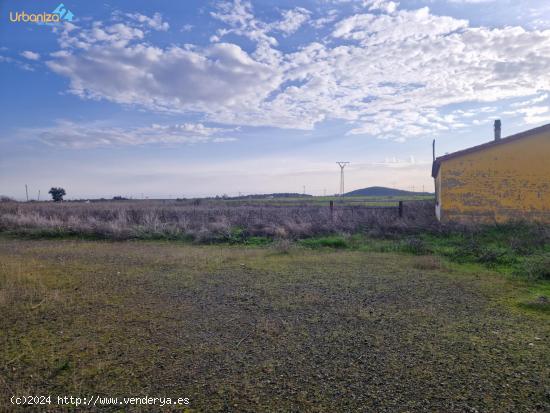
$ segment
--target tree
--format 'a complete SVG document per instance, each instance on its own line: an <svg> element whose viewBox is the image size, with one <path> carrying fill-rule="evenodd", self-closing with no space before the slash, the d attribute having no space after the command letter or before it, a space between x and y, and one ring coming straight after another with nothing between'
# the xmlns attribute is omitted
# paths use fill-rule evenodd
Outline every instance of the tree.
<svg viewBox="0 0 550 413"><path fill-rule="evenodd" d="M60 187L52 187L49 191L48 193L51 194L53 201L58 202L62 201L64 195L65 197L66 193L64 189Z"/></svg>
<svg viewBox="0 0 550 413"><path fill-rule="evenodd" d="M14 199L13 199L9 197L4 195L0 195L0 202L14 202Z"/></svg>

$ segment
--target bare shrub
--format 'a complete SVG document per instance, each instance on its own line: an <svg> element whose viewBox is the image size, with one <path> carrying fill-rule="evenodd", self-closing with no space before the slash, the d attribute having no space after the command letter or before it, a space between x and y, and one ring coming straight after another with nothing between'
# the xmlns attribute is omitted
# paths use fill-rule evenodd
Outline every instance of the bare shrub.
<svg viewBox="0 0 550 413"><path fill-rule="evenodd" d="M280 254L288 254L293 246L293 244L291 240L287 239L277 239L273 242L272 247L274 251Z"/></svg>
<svg viewBox="0 0 550 413"><path fill-rule="evenodd" d="M417 229L436 225L431 202L410 202L405 205L406 216L399 218L396 207L377 207L336 205L332 218L328 205L307 204L286 206L266 204L259 205L239 204L230 204L214 201L203 201L199 203L170 201L107 201L90 203L80 202L0 203L0 230L27 233L59 234L64 233L97 237L120 239L158 237L185 237L194 239L199 242L206 242L244 238L250 236L261 236L279 239L293 239L342 233L356 233L360 232L385 236L413 232Z"/></svg>

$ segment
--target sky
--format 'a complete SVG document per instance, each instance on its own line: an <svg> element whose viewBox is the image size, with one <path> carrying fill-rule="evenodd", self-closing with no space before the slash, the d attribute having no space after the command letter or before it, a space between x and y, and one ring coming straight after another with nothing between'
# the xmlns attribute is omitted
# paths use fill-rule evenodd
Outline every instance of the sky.
<svg viewBox="0 0 550 413"><path fill-rule="evenodd" d="M503 137L550 122L550 2L535 0L420 0L395 2L383 0L223 1L63 1L20 1L0 1L0 194L23 200L27 184L30 198L45 197L49 187L62 186L70 199L122 196L131 197L167 198L305 191L314 195L333 194L339 191L339 161L350 161L345 173L346 191L371 186L387 186L404 189L434 191L430 176L433 138L438 156L492 140L494 119L501 119ZM50 13L58 9L62 22L52 24L14 21L16 13Z"/></svg>

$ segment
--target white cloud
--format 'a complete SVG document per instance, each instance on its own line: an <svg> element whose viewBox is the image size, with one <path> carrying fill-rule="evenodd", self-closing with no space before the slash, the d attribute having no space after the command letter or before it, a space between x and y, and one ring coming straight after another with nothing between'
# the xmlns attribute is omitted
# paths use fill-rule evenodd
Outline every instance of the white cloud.
<svg viewBox="0 0 550 413"><path fill-rule="evenodd" d="M277 45L277 40L267 34L270 30L269 26L265 23L255 18L252 11L252 7L251 3L247 1L236 0L233 2L220 2L216 4L217 11L209 13L212 17L226 24L229 28L218 29L215 35L211 37L211 41L218 42L223 37L229 34L234 34L248 38L253 41L270 45Z"/></svg>
<svg viewBox="0 0 550 413"><path fill-rule="evenodd" d="M129 18L145 25L145 26L158 31L167 31L170 27L168 23L163 21L161 13L156 12L152 18L142 14L138 13L129 13L125 15Z"/></svg>
<svg viewBox="0 0 550 413"><path fill-rule="evenodd" d="M24 70L29 71L34 71L34 69L31 65L27 63L11 57L7 56L0 55L0 63L4 63L13 64L18 67Z"/></svg>
<svg viewBox="0 0 550 413"><path fill-rule="evenodd" d="M283 18L279 21L269 25L275 30L281 31L287 35L291 34L297 31L303 24L309 20L310 12L306 9L298 7L291 10L287 10L283 12Z"/></svg>
<svg viewBox="0 0 550 413"><path fill-rule="evenodd" d="M384 0L364 0L363 5L369 9L367 10L380 10L387 13L394 13L399 5L399 2L396 2Z"/></svg>
<svg viewBox="0 0 550 413"><path fill-rule="evenodd" d="M417 160L412 154L407 159L403 159L395 157L390 158L386 158L383 162L374 163L374 165L384 167L396 169L400 169L407 168L415 166L426 166L431 165L432 161L430 160Z"/></svg>
<svg viewBox="0 0 550 413"><path fill-rule="evenodd" d="M84 46L85 53L73 50L46 63L55 72L69 78L71 82L71 92L79 96L94 99L106 99L117 103L130 105L134 104L153 109L179 112L190 111L201 111L208 112L231 108L237 109L256 104L266 98L269 93L281 80L274 69L253 59L237 45L225 43L215 44L205 49L173 46L165 49L158 48L144 43L121 46L128 39L116 36L113 41L108 37L103 41L91 41Z"/></svg>
<svg viewBox="0 0 550 413"><path fill-rule="evenodd" d="M311 25L316 28L321 28L332 22L337 19L338 15L338 10L334 9L330 9L323 17L320 17L312 21L311 20Z"/></svg>
<svg viewBox="0 0 550 413"><path fill-rule="evenodd" d="M117 48L122 48L126 46L133 40L140 40L144 38L145 34L141 29L129 26L123 23L117 23L106 27L100 22L94 22L91 29L85 30L79 30L72 27L68 30L63 31L60 41L60 45L64 48L72 47L87 50L96 44L107 45Z"/></svg>
<svg viewBox="0 0 550 413"><path fill-rule="evenodd" d="M386 2L366 1L365 6L377 8L377 13L365 13L349 16L335 23L330 37L321 42L303 44L295 50L281 50L275 34L289 35L311 18L309 12L298 9L282 13L282 20L264 22L256 17L249 2L236 0L232 3L220 3L211 16L226 25L212 36L213 45L203 47L184 45L157 47L146 41L146 31L123 22L111 26L97 22L87 29L70 25L58 33L63 52L53 55L47 65L55 72L70 79L70 91L84 98L109 100L118 103L177 113L199 112L209 121L230 124L310 129L323 120L334 119L348 122L350 134L367 134L396 140L425 135L473 123L471 113L455 112L451 118L442 114L447 105L475 102L483 104L530 97L550 90L550 77L546 75L550 62L550 31L531 31L518 27L493 28L471 27L466 20L432 14L429 9L403 10L382 7ZM219 43L228 34L245 37L254 43L255 49L247 52L236 43ZM478 109L479 114L491 113ZM336 16L331 11L326 18Z"/></svg>
<svg viewBox="0 0 550 413"><path fill-rule="evenodd" d="M336 25L332 36L339 38L358 40L365 46L389 42L403 42L407 40L419 40L427 38L435 39L440 36L448 35L457 30L464 29L469 25L467 21L445 16L432 15L427 7L412 11L403 10L394 15L383 15L363 14L355 15L343 20Z"/></svg>
<svg viewBox="0 0 550 413"><path fill-rule="evenodd" d="M305 8L297 7L293 9L282 11L281 19L268 23L264 22L256 18L253 13L252 5L249 1L243 0L234 0L233 2L221 1L216 4L216 11L209 13L212 17L226 24L230 28L222 28L217 30L215 34L209 39L213 42L218 42L227 35L232 34L245 37L257 43L256 57L260 60L265 61L275 62L274 57L278 59L279 53L270 48L278 45L278 40L274 37L273 32L283 33L283 35L287 36L294 33L305 23L310 19L311 12Z"/></svg>
<svg viewBox="0 0 550 413"><path fill-rule="evenodd" d="M19 54L25 58L31 60L36 61L40 59L40 54L35 52L29 51L24 51Z"/></svg>
<svg viewBox="0 0 550 413"><path fill-rule="evenodd" d="M532 106L523 108L517 110L517 113L524 115L523 119L526 124L534 124L539 123L546 122L550 121L550 107L546 106Z"/></svg>
<svg viewBox="0 0 550 413"><path fill-rule="evenodd" d="M519 107L528 106L539 103L545 101L549 97L548 93L544 93L531 99L511 104L510 106L513 107Z"/></svg>
<svg viewBox="0 0 550 413"><path fill-rule="evenodd" d="M37 139L51 146L67 147L76 149L97 147L157 144L191 144L213 142L217 143L232 141L236 138L221 136L232 130L205 126L200 123L189 123L169 125L153 124L149 126L125 128L121 127L106 126L96 122L78 123L68 120L58 120L54 126L38 128L30 128L22 129L18 132L20 138L29 139Z"/></svg>

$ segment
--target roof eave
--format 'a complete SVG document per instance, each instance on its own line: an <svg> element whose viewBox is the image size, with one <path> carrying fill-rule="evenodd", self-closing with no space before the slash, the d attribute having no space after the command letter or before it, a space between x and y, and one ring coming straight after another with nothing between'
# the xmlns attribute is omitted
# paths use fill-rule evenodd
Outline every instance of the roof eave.
<svg viewBox="0 0 550 413"><path fill-rule="evenodd" d="M448 154L439 157L434 160L432 167L432 177L436 177L440 167L441 162L451 159L466 155L482 150L492 148L492 147L511 142L521 139L534 136L540 133L550 131L550 123L542 126L522 132L494 141L487 142L483 144L468 148Z"/></svg>

